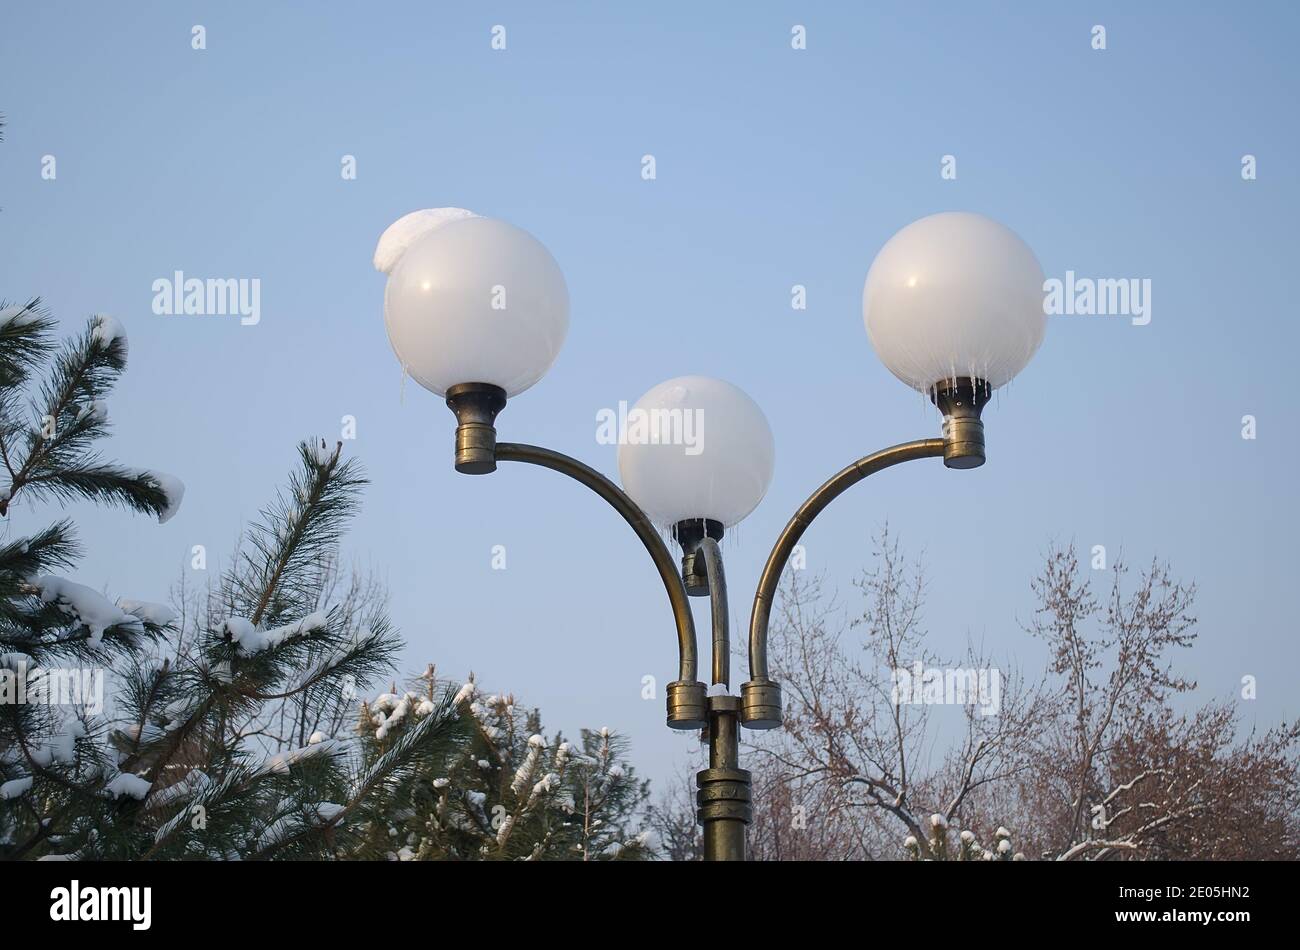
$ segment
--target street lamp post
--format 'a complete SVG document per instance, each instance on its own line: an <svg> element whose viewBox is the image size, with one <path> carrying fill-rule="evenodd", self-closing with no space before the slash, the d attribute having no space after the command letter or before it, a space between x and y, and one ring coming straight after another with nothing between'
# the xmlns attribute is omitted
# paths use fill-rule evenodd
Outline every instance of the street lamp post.
<svg viewBox="0 0 1300 950"><path fill-rule="evenodd" d="M772 729L782 725L780 685L769 675L767 641L771 606L785 565L806 528L842 492L877 471L914 459L941 457L950 469L974 469L986 460L982 411L994 390L1018 374L1039 347L1045 329L1041 268L1031 250L1010 229L977 214L945 213L926 217L902 229L881 249L869 271L863 291L863 318L881 362L903 382L927 395L943 417L942 436L895 445L856 460L817 489L789 520L766 561L753 602L748 639L749 678L736 696L731 693L729 614L720 538L759 504L770 482L774 458L772 433L760 409L736 386L704 377L680 377L653 387L631 411L647 429L637 438L619 438L619 469L625 489L571 456L532 445L496 441L496 419L509 400L537 382L554 361L568 329L568 293L559 267L539 241L513 226L457 209L434 209L405 216L386 231L375 256L376 267L388 273L384 312L390 340L406 373L443 398L456 417L454 468L463 474L491 474L500 462L521 462L555 470L586 485L625 518L651 556L671 602L678 640L679 676L665 689L669 728L706 731L710 764L697 775L697 803L706 860L744 860L746 826L751 822L750 773L739 767L739 728ZM711 688L699 680L696 634L689 596L709 597L712 623ZM656 526L668 527L682 551L680 570Z"/></svg>

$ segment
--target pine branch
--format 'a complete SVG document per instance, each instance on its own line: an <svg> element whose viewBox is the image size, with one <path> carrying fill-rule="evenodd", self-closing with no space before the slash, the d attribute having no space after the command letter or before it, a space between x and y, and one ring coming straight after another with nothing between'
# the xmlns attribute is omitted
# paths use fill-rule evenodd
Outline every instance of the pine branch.
<svg viewBox="0 0 1300 950"><path fill-rule="evenodd" d="M16 539L0 546L0 644L19 645L31 645L37 639L31 622L32 618L25 596L27 588L26 579L32 576L70 567L79 552L72 535L72 524L66 520L61 520L28 539ZM27 629L27 635L19 639L9 631L16 627Z"/></svg>
<svg viewBox="0 0 1300 950"><path fill-rule="evenodd" d="M12 304L0 298L0 391L12 389L23 385L37 366L41 364L54 347L51 335L55 323L38 296L21 305Z"/></svg>
<svg viewBox="0 0 1300 950"><path fill-rule="evenodd" d="M464 741L465 737L462 721L453 704L450 692L444 692L442 699L433 710L421 718L417 724L403 732L393 745L374 761L359 780L352 805L359 803L365 795L379 785L400 781L418 764L418 758L437 758Z"/></svg>
<svg viewBox="0 0 1300 950"><path fill-rule="evenodd" d="M230 605L233 611L245 615L255 625L277 621L282 615L309 613L314 601L315 568L337 544L345 521L355 513L361 489L367 482L352 459L341 463L339 448L327 455L307 442L299 444L300 469L292 475L288 497L281 495L272 506L262 512L262 521L250 532L249 541L257 554L242 556L242 570L232 571L227 580L235 601Z"/></svg>
<svg viewBox="0 0 1300 950"><path fill-rule="evenodd" d="M361 484L365 483L353 461L340 464L338 450L327 456L306 443L299 445L300 469L292 475L289 496L263 512L263 522L252 531L249 539L262 558L245 555L225 577L219 608L232 613L207 632L200 651L207 670L226 669L225 682L209 675L204 681L204 693L164 742L158 758L145 775L155 789L163 768L187 741L203 741L212 746L207 754L227 757L242 737L227 734L246 712L279 695L274 686L293 673L301 660L318 650L337 650L341 634L330 629L330 622L307 624L302 616L292 618L296 626L271 635L256 628L264 622L284 619L288 606L315 606L315 591L308 586L320 576L309 569L324 547L337 545L343 521L355 511ZM367 674L388 662L393 647L374 638L355 645L346 661L351 668ZM256 634L254 650L244 651L228 634L240 610L249 608L248 619L240 625L247 635ZM326 674L283 695L318 688L332 676ZM209 726L206 740L200 735L206 722Z"/></svg>
<svg viewBox="0 0 1300 950"><path fill-rule="evenodd" d="M42 385L37 427L20 428L16 420L16 407L11 400L0 406L4 420L0 427L0 455L12 479L7 490L0 493L0 516L6 515L13 498L25 488L38 497L43 495L65 500L77 496L119 504L163 517L169 513L174 503L154 473L132 471L104 462L88 452L92 443L108 433L107 415L103 400L126 365L127 344L120 327L111 317L93 317L82 334L64 346L56 356L49 379ZM42 335L27 332L32 326L38 329L44 325L40 320L13 331L23 336L25 349L12 349L12 356L21 368L32 369L36 358L44 356ZM16 457L15 443L20 437L26 439L23 457Z"/></svg>
<svg viewBox="0 0 1300 950"><path fill-rule="evenodd" d="M46 495L65 501L80 497L111 505L117 505L146 514L162 516L168 511L171 501L154 474L128 470L121 466L90 457L73 463L61 469L28 476L24 483L30 494L37 496Z"/></svg>

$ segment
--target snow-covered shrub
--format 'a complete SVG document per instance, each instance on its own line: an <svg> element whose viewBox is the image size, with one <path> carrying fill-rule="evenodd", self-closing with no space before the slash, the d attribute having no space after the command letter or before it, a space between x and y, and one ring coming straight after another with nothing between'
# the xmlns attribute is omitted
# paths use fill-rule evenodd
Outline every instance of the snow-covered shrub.
<svg viewBox="0 0 1300 950"><path fill-rule="evenodd" d="M626 741L607 729L583 730L578 744L544 734L538 712L521 708L510 694L484 695L471 677L453 696L466 741L443 756L422 759L413 780L372 801L367 811L368 837L360 855L398 860L626 860L650 857L653 849L649 834L640 823L649 788L626 762ZM414 690L383 694L362 706L357 730L364 739L367 759L379 757L426 716L432 697L442 692L431 666Z"/></svg>

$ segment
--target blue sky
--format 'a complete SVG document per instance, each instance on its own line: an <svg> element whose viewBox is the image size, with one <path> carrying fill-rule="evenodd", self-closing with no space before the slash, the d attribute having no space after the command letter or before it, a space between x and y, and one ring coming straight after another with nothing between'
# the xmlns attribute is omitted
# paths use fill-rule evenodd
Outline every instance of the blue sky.
<svg viewBox="0 0 1300 950"><path fill-rule="evenodd" d="M1034 248L1048 275L1150 278L1153 318L1051 317L1041 353L986 414L989 464L971 473L920 463L876 477L843 498L805 537L809 563L856 608L852 583L883 520L925 561L932 581L927 621L937 647L956 653L968 638L1033 668L1042 648L1020 630L1033 608L1028 584L1051 543L1103 544L1139 566L1158 555L1199 586L1200 641L1181 666L1201 683L1194 699L1235 697L1243 674L1260 679L1245 719L1266 724L1299 713L1286 670L1300 667L1291 585L1296 573L1294 357L1300 342L1292 293L1297 205L1294 38L1300 16L1293 4L799 4L692 4L25 4L0 16L0 108L9 122L0 152L0 295L41 295L70 331L95 311L118 316L131 338L131 366L110 404L116 458L177 473L188 486L184 510L163 527L121 512L73 506L88 553L75 579L118 595L163 600L196 543L221 556L286 476L298 438L336 435L349 414L372 482L347 550L386 576L413 672L429 662L540 706L551 729L608 726L631 734L636 763L655 778L668 774L694 743L663 728L663 699L641 700L642 676L672 679L676 660L671 614L652 567L628 528L584 489L542 470L506 467L489 479L457 476L451 468L453 418L437 398L402 380L380 317L384 278L369 265L376 238L398 216L421 207L458 206L514 222L545 242L564 270L573 303L568 342L551 373L501 415L499 436L568 451L616 478L615 447L595 442L595 414L678 374L716 375L745 389L766 412L776 439L776 473L766 500L726 541L734 625L742 629L761 562L788 515L823 478L876 447L938 434L938 417L875 360L861 322L861 285L875 252L899 227L936 210L975 210L1007 223ZM153 315L151 282L173 273L262 280L262 321ZM18 509L8 530L28 530L54 513ZM808 310L790 309L791 285L807 286ZM791 25L807 26L807 50L790 49ZM491 570L491 548L506 545L508 570ZM1241 439L1242 415L1257 416L1258 439ZM657 180L641 180L642 155L656 156ZM1242 181L1245 154L1257 156L1258 180ZM507 50L490 48L493 25L506 26ZM1106 26L1107 50L1090 48L1093 25ZM357 180L340 177L342 156L356 156ZM957 180L940 179L945 154L956 156ZM191 49L192 25L206 27L207 49ZM57 179L41 179L42 156L56 156Z"/></svg>

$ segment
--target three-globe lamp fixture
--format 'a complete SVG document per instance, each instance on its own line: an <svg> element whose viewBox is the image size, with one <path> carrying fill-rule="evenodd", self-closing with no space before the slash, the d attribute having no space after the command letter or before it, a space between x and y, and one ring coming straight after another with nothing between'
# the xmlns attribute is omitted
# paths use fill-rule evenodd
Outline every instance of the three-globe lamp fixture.
<svg viewBox="0 0 1300 950"><path fill-rule="evenodd" d="M510 224L453 207L413 212L393 224L380 239L374 265L388 275L383 315L391 344L407 374L445 401L456 417L454 468L463 474L491 474L500 462L524 462L574 477L604 499L630 524L656 565L672 606L678 642L679 674L667 688L667 724L674 729L705 729L710 746L710 766L697 774L697 802L707 860L744 860L746 827L751 820L750 773L739 767L739 727L769 729L781 726L782 692L768 670L767 640L770 612L778 582L792 551L809 524L843 491L874 472L914 459L941 457L948 468L971 469L985 462L983 410L993 392L1020 373L1044 337L1043 272L1032 250L1010 229L977 213L951 212L930 215L902 228L881 248L867 274L862 295L863 320L871 343L883 364L905 384L928 395L942 415L942 437L905 442L862 457L822 484L788 521L766 561L752 605L748 647L749 675L737 696L731 693L729 615L720 539L760 503L774 474L774 440L766 418L750 397L728 382L696 375L671 379L652 388L632 408L677 437L621 440L617 459L623 487L571 456L532 445L496 441L496 418L510 400L534 385L552 367L569 329L569 297L563 274L548 250L532 235ZM699 679L696 633L688 596L710 598L712 628L711 687ZM682 552L680 567L658 531L668 527Z"/></svg>

